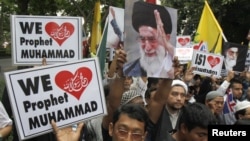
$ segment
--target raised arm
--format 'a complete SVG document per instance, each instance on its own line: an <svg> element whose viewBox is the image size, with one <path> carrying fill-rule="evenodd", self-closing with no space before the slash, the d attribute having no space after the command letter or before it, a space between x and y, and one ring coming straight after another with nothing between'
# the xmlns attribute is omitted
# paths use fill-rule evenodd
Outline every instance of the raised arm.
<svg viewBox="0 0 250 141"><path fill-rule="evenodd" d="M173 80L171 79L163 79L161 83L157 89L154 95L152 95L152 97L149 109L149 116L151 120L153 123L157 123L158 120L161 114L162 110L163 109L166 102L165 101L166 97L170 91L171 89L171 85Z"/></svg>
<svg viewBox="0 0 250 141"><path fill-rule="evenodd" d="M117 73L115 77L108 82L110 83L109 86L110 90L108 95L107 98L107 105L108 115L104 116L102 123L102 127L105 129L108 129L109 124L112 120L113 114L116 109L120 106L121 98L124 91L124 85L123 68L123 64L125 63L126 59L126 54L124 50L123 49L120 49L116 50L116 60L112 60L115 61L116 67L117 68L116 73Z"/></svg>
<svg viewBox="0 0 250 141"><path fill-rule="evenodd" d="M155 94L152 95L151 100L150 106L148 111L149 113L149 117L153 123L157 123L157 122L160 117L162 111L166 103L166 99L168 94L170 93L171 89L171 87L173 79L169 79L165 78L166 79L162 79L159 86L156 91ZM179 62L177 57L174 57L173 64L173 66L176 71L178 70Z"/></svg>
<svg viewBox="0 0 250 141"><path fill-rule="evenodd" d="M234 78L234 71L228 71L228 75L227 76L223 82L219 87L217 90L220 91L225 94L227 89L228 89L229 85L230 85L230 81Z"/></svg>

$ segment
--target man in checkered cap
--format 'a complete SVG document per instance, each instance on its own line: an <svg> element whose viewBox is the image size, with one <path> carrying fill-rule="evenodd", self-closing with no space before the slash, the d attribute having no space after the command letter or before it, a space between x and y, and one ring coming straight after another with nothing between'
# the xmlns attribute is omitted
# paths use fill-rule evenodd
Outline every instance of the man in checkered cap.
<svg viewBox="0 0 250 141"><path fill-rule="evenodd" d="M140 104L140 105L144 106L144 102L141 94L135 89L130 89L132 90L129 90L123 93L121 100L121 105L124 105L130 103L136 104Z"/></svg>

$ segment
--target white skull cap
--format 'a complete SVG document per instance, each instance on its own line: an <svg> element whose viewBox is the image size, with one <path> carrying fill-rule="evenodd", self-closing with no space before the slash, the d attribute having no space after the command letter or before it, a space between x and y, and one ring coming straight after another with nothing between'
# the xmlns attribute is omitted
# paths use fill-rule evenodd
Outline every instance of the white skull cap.
<svg viewBox="0 0 250 141"><path fill-rule="evenodd" d="M186 95L188 91L188 88L185 82L184 82L180 80L176 79L172 81L172 86L171 84L172 88L174 86L182 86L184 88Z"/></svg>

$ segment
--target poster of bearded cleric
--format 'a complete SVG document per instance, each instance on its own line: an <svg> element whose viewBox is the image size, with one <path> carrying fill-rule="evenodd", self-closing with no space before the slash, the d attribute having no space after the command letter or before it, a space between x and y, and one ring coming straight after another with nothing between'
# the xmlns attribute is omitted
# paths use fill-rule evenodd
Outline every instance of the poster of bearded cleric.
<svg viewBox="0 0 250 141"><path fill-rule="evenodd" d="M238 44L236 43L227 42L223 43L222 53L224 56L224 61L221 74L222 76L226 76L228 71L230 71L232 70L236 72L236 74L239 73L243 72L245 69L245 63L248 50L248 47L244 45Z"/></svg>
<svg viewBox="0 0 250 141"><path fill-rule="evenodd" d="M80 60L43 66L27 69L14 71L5 73L5 77L11 105L18 133L20 140L28 139L34 137L47 133L52 132L51 120L54 120L59 128L72 125L90 119L106 115L107 113L105 98L103 89L102 80L100 73L99 63L97 58L90 58L88 59Z"/></svg>
<svg viewBox="0 0 250 141"><path fill-rule="evenodd" d="M48 64L60 63L70 61L82 59L82 26L82 21L80 17L75 17L43 16L18 15L17 15L11 15L12 45L12 52L13 64L18 65L37 64L41 64L43 58L45 57Z"/></svg>
<svg viewBox="0 0 250 141"><path fill-rule="evenodd" d="M127 61L124 65L123 71L126 76L143 76L163 78L174 78L174 69L172 66L175 47L176 42L177 14L177 10L172 8L166 7L145 2L141 1L127 0L125 2L125 22L124 26L125 30L124 48L127 53Z"/></svg>

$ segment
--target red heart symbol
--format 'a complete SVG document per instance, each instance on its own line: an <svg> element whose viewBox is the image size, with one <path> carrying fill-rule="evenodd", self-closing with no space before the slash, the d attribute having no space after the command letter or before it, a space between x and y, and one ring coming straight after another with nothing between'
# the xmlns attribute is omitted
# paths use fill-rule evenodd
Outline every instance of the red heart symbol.
<svg viewBox="0 0 250 141"><path fill-rule="evenodd" d="M199 45L194 45L193 48L195 50L199 50L200 45L199 47Z"/></svg>
<svg viewBox="0 0 250 141"><path fill-rule="evenodd" d="M203 41L200 42L200 43L193 46L193 49L196 50L200 50L201 44L202 46Z"/></svg>
<svg viewBox="0 0 250 141"><path fill-rule="evenodd" d="M45 29L48 35L51 37L61 46L62 43L71 36L74 31L74 26L70 23L63 23L60 27L57 23L53 22L50 22L46 24Z"/></svg>
<svg viewBox="0 0 250 141"><path fill-rule="evenodd" d="M67 71L62 71L57 74L55 78L55 81L58 87L67 92L75 97L79 100L84 91L91 81L92 77L92 73L90 69L86 67L81 67L76 71L74 75L71 72Z"/></svg>
<svg viewBox="0 0 250 141"><path fill-rule="evenodd" d="M185 46L188 42L189 44L190 39L188 38L179 38L178 41L182 46Z"/></svg>
<svg viewBox="0 0 250 141"><path fill-rule="evenodd" d="M212 68L218 64L220 63L220 58L219 57L215 57L215 58L212 56L208 56L207 61L208 59L208 62Z"/></svg>

